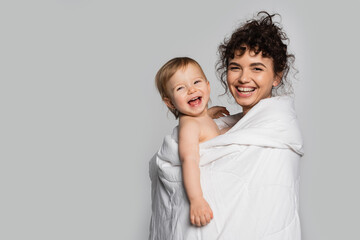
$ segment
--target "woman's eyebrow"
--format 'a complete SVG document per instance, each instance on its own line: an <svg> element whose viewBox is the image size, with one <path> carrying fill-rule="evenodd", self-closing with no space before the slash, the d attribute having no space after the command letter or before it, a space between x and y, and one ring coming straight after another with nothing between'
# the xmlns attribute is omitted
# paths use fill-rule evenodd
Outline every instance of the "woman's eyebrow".
<svg viewBox="0 0 360 240"><path fill-rule="evenodd" d="M239 66L241 65L235 62L231 62L230 61L229 66L232 65Z"/></svg>
<svg viewBox="0 0 360 240"><path fill-rule="evenodd" d="M254 62L256 63L251 63L250 65L251 67L258 66L259 66L259 65L264 67L267 68L263 63L259 62Z"/></svg>

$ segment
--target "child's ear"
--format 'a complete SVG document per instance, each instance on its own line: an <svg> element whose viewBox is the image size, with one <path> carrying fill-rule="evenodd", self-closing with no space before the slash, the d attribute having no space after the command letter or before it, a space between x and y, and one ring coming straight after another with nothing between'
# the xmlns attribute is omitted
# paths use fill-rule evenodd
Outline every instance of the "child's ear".
<svg viewBox="0 0 360 240"><path fill-rule="evenodd" d="M166 97L163 98L164 103L168 106L167 107L171 109L175 109L175 107L172 103L170 99Z"/></svg>

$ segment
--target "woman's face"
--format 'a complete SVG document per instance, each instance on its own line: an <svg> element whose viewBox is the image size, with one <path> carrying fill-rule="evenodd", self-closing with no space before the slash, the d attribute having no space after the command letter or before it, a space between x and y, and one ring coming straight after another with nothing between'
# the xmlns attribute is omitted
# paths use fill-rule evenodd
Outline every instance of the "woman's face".
<svg viewBox="0 0 360 240"><path fill-rule="evenodd" d="M255 53L248 50L246 50L242 56L239 56L239 52L235 52L235 56L233 59L229 59L229 63L227 71L227 82L230 91L236 101L243 109L243 113L245 114L262 99L271 97L272 88L278 85L281 80L280 76L275 75L273 68L273 62L272 58L267 58L262 56L261 52L255 55Z"/></svg>

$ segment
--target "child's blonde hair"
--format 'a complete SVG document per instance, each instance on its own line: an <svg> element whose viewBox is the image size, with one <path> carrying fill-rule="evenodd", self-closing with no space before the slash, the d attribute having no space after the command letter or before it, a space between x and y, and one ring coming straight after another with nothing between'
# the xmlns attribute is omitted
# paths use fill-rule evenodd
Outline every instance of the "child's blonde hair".
<svg viewBox="0 0 360 240"><path fill-rule="evenodd" d="M193 64L199 67L206 80L207 81L206 77L201 67L194 59L187 57L177 57L170 60L161 67L158 71L155 78L155 83L158 90L162 99L166 98L170 98L168 93L166 89L166 86L171 77L180 69L183 69L189 65L187 64ZM179 117L179 113L177 109L168 107L170 111L174 114L176 119Z"/></svg>

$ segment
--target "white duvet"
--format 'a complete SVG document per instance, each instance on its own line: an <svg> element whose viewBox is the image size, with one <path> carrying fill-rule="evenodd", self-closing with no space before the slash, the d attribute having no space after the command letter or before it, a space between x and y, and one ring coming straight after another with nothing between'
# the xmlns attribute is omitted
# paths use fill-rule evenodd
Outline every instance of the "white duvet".
<svg viewBox="0 0 360 240"><path fill-rule="evenodd" d="M189 215L189 205L182 181L181 165L178 154L177 135L177 127L173 131L172 135L166 136L160 149L150 161L150 176L152 183L152 213L149 240L175 240L194 239L213 240L217 239L232 240L300 240L301 236L298 209L299 160L303 154L302 141L293 104L292 97L273 97L259 101L242 119L238 120L240 115L230 116L215 120L220 128L228 126L233 126L227 133L200 144L200 160L201 184L205 198L213 209L214 217L209 224L203 227L197 227L190 224Z"/></svg>

